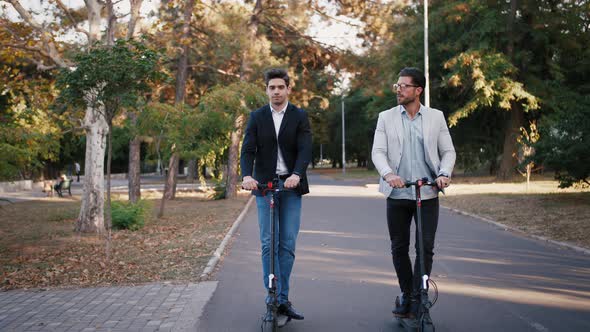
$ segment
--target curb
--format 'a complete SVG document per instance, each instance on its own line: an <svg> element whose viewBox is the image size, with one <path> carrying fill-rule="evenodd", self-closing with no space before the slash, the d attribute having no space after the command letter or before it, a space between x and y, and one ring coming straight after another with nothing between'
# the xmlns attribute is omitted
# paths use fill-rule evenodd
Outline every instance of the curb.
<svg viewBox="0 0 590 332"><path fill-rule="evenodd" d="M588 249L574 245L570 243L553 240L545 237L531 234L529 234L517 228L510 226L473 214L460 210L441 205L441 207L454 212L458 214L468 216L473 218L478 219L502 229L512 231L539 240L551 243L555 245L562 246L587 255L590 255L590 249Z"/></svg>
<svg viewBox="0 0 590 332"><path fill-rule="evenodd" d="M244 218L250 206L254 200L254 196L251 196L239 216L237 217L232 226L214 253L213 256L209 261L200 276L201 280L208 277L213 270L217 264L223 253L229 241Z"/></svg>
<svg viewBox="0 0 590 332"><path fill-rule="evenodd" d="M218 281L206 281L193 284L195 286L194 293L199 295L192 297L191 301L188 302L175 325L173 326L172 331L183 332L195 331L195 327L198 323L203 313L203 309L213 295L218 285Z"/></svg>

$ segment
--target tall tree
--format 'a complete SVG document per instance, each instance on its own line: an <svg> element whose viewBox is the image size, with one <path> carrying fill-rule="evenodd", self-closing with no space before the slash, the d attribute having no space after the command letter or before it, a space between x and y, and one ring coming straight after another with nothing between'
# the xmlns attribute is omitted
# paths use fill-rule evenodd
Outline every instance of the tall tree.
<svg viewBox="0 0 590 332"><path fill-rule="evenodd" d="M56 18L56 24L61 24L62 29L54 29L52 25L42 24L17 0L6 0L17 11L24 23L30 27L31 31L27 39L20 44L12 47L20 47L31 50L40 68L51 68L57 66L61 68L71 68L70 62L63 54L68 45L59 39L57 33L62 33L64 37L68 32L81 33L86 39L86 47L89 48L98 43L112 44L115 33L117 15L112 8L112 1L85 0L85 8L72 10L68 8L60 1L56 1L49 14L53 14ZM104 161L107 135L109 126L105 114L104 106L95 102L97 90L90 91L85 99L86 103L86 108L81 127L86 131L85 182L80 212L75 229L84 232L104 232ZM106 13L107 29L106 40L102 40L101 23L103 9ZM86 21L87 29L83 29L79 26ZM135 15L139 12L131 10L131 15Z"/></svg>
<svg viewBox="0 0 590 332"><path fill-rule="evenodd" d="M228 163L226 179L226 197L232 199L237 196L237 186L239 179L239 171L238 166L239 160L239 148L241 139L243 135L246 114L240 112L235 116L235 120L233 125L234 129L230 135L230 142L228 154ZM253 45L257 44L256 40L258 37L258 28L261 14L263 10L263 0L256 0L252 14L249 19L246 27L247 35L246 39ZM250 49L244 47L242 54L242 62L240 70L240 80L246 82L250 81L252 76L252 60L249 54Z"/></svg>
<svg viewBox="0 0 590 332"><path fill-rule="evenodd" d="M128 182L128 192L129 200L134 203L138 201L141 197L140 170L141 150L141 138L137 133L137 112L131 110L128 115L130 126L135 134L132 137L129 142ZM131 8L131 12L130 19L127 26L127 32L126 36L127 40L131 40L137 37L137 26L140 22L141 17L139 11L144 0L130 0Z"/></svg>
<svg viewBox="0 0 590 332"><path fill-rule="evenodd" d="M189 51L191 28L191 22L196 1L190 0L186 2L183 13L183 22L181 26L181 31L179 43L180 51L177 62L175 93L175 99L174 103L176 107L183 107L185 101L188 67ZM171 147L171 156L169 161L168 172L166 180L160 208L158 215L160 217L164 215L165 201L173 199L175 196L178 170L179 154L174 143Z"/></svg>
<svg viewBox="0 0 590 332"><path fill-rule="evenodd" d="M88 95L94 96L89 106L97 109L99 104L103 111L102 115L108 125L107 184L107 209L105 226L109 235L111 230L110 215L110 177L111 171L113 119L124 108L136 110L143 103L141 100L142 92L146 92L149 87L148 82L159 77L157 67L159 59L159 55L138 42L125 42L125 40L118 40L115 44L92 48L89 52L80 54L74 58L76 66L76 71L63 70L59 82L62 89L60 94L63 104L78 107L88 102Z"/></svg>

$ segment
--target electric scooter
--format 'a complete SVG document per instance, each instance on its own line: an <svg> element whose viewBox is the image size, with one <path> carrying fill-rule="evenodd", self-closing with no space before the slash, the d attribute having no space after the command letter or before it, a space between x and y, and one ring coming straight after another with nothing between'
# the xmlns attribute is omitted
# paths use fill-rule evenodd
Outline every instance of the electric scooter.
<svg viewBox="0 0 590 332"><path fill-rule="evenodd" d="M435 332L435 327L429 313L429 309L435 304L438 297L438 291L435 283L426 273L424 262L423 228L422 221L421 208L422 204L420 188L426 185L431 186L437 186L437 183L429 181L428 178L423 178L412 182L406 182L404 187L409 187L414 186L416 195L416 219L418 236L417 236L419 252L420 266L420 271L422 278L420 293L420 302L417 316L413 319L405 317L395 317L401 326L411 331L426 332ZM430 301L428 297L428 284L432 284L435 295L433 301Z"/></svg>
<svg viewBox="0 0 590 332"><path fill-rule="evenodd" d="M277 276L274 275L275 269L275 245L276 227L280 221L277 214L277 223L274 222L275 206L275 202L281 192L286 190L279 187L279 182L277 178L267 184L257 184L258 189L265 198L268 193L269 195L270 211L270 224L271 222L270 233L271 240L270 249L270 259L268 281L268 295L271 302L266 304L267 310L265 314L262 318L261 327L261 332L276 332L281 327L285 326L292 318L278 313L278 307L279 307L277 295L276 282Z"/></svg>

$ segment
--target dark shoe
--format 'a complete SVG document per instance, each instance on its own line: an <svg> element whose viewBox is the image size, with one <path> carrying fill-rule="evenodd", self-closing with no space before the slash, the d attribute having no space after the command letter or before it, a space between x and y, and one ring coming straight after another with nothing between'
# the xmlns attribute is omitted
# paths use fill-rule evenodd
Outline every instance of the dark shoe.
<svg viewBox="0 0 590 332"><path fill-rule="evenodd" d="M405 293L400 294L402 295L396 297L395 303L395 307L392 311L393 315L397 317L405 317L408 315L410 308L410 298L409 294Z"/></svg>
<svg viewBox="0 0 590 332"><path fill-rule="evenodd" d="M286 316L296 320L303 320L304 316L300 313L296 311L290 302L286 302L288 303L280 304L278 309L278 313Z"/></svg>

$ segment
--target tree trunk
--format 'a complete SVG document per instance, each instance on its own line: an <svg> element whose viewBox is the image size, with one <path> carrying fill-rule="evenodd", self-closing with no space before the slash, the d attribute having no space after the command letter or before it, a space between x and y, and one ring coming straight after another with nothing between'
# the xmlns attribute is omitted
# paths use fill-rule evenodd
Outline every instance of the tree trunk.
<svg viewBox="0 0 590 332"><path fill-rule="evenodd" d="M142 5L143 0L131 0L129 1L130 5L130 17L127 28L127 39L130 40L135 36L135 31L137 24L141 18L140 14L140 10Z"/></svg>
<svg viewBox="0 0 590 332"><path fill-rule="evenodd" d="M182 35L180 43L182 46L182 52L178 60L177 66L178 66L176 78L175 95L175 104L178 108L183 106L185 97L186 82L188 74L188 60L190 48L189 49L190 29L190 24L195 3L196 0L189 0L186 4L184 15L182 30ZM178 166L179 156L173 149L169 167L169 171L164 194L164 199L174 199L176 190L177 182ZM164 204L162 204L162 216Z"/></svg>
<svg viewBox="0 0 590 332"><path fill-rule="evenodd" d="M113 4L112 0L105 0L104 2L107 15L106 14L106 19L107 25L105 33L106 41L106 45L110 46L114 45L115 39L115 35L117 27L116 24L117 18L115 14L114 4Z"/></svg>
<svg viewBox="0 0 590 332"><path fill-rule="evenodd" d="M107 192L106 208L105 221L105 228L109 233L112 227L111 216L111 174L112 152L112 121L109 121L108 143L107 158L107 172L106 177L107 186L106 184Z"/></svg>
<svg viewBox="0 0 590 332"><path fill-rule="evenodd" d="M180 43L182 51L178 60L177 67L175 93L175 105L184 104L186 83L188 72L188 59L190 48L190 24L195 3L195 0L189 0L186 4L183 16L182 34L181 36Z"/></svg>
<svg viewBox="0 0 590 332"><path fill-rule="evenodd" d="M236 119L234 125L234 130L231 134L231 143L229 148L228 157L228 169L226 187L226 198L232 199L237 197L237 191L238 187L237 184L239 180L238 162L239 152L239 146L242 135L243 130L243 126L245 119L245 115L241 114Z"/></svg>
<svg viewBox="0 0 590 332"><path fill-rule="evenodd" d="M89 38L88 45L90 46L97 41L101 40L101 12L103 7L103 3L98 0L89 0L85 1L88 14L89 30Z"/></svg>
<svg viewBox="0 0 590 332"><path fill-rule="evenodd" d="M76 231L88 233L94 232L101 233L105 232L104 217L104 165L106 142L106 137L108 133L108 124L103 115L105 110L100 110L89 107L86 112L84 123L86 130L85 182L84 182L80 213L76 223Z"/></svg>
<svg viewBox="0 0 590 332"><path fill-rule="evenodd" d="M128 177L128 187L129 201L135 203L141 198L140 185L140 153L141 141L139 136L135 136L129 143L129 154ZM129 115L130 121L132 126L135 126L137 121L137 114L130 112Z"/></svg>
<svg viewBox="0 0 590 332"><path fill-rule="evenodd" d="M226 177L226 197L231 199L236 198L239 178L238 169L239 147L242 136L243 128L245 120L245 115L239 113L234 122L234 129L231 134L231 141L228 153L228 161ZM247 25L247 31L249 35L249 39L253 43L256 41L258 29L259 19L263 9L262 4L262 0L257 0L253 12ZM240 78L243 81L249 81L252 73L251 65L251 61L246 50L242 54L242 58Z"/></svg>
<svg viewBox="0 0 590 332"><path fill-rule="evenodd" d="M505 132L504 141L502 160L497 176L498 179L503 180L509 180L516 172L516 168L518 164L517 156L518 150L518 144L517 139L520 134L520 129L524 122L524 113L521 106L517 103L513 103L513 106L510 112L510 117L507 121Z"/></svg>
<svg viewBox="0 0 590 332"><path fill-rule="evenodd" d="M514 30L514 22L516 17L517 7L517 0L511 0L510 3L510 14L508 17L508 26L509 36L508 34L509 39L507 47L507 52L508 58L512 61L514 61L514 48L515 36L516 32Z"/></svg>
<svg viewBox="0 0 590 332"><path fill-rule="evenodd" d="M174 153L171 159L175 159L174 160L173 170L171 167L169 174L173 175L172 176L171 188L167 194L166 198L171 200L176 198L175 197L177 186L177 180L179 172L179 155L176 153Z"/></svg>
<svg viewBox="0 0 590 332"><path fill-rule="evenodd" d="M187 182L190 183L194 183L196 178L197 170L197 160L195 159L191 159L188 161L187 174Z"/></svg>
<svg viewBox="0 0 590 332"><path fill-rule="evenodd" d="M489 173L489 175L497 175L498 170L498 166L497 157L495 157L490 160Z"/></svg>
<svg viewBox="0 0 590 332"><path fill-rule="evenodd" d="M172 188L173 188L174 179L177 168L178 160L178 154L175 152L173 152L170 159L169 164L169 169L166 180L163 194L161 202L160 209L157 216L160 218L163 216L165 207L165 200L171 199L173 192ZM174 146L172 149L174 150Z"/></svg>
<svg viewBox="0 0 590 332"><path fill-rule="evenodd" d="M521 106L513 102L510 117L505 127L505 134L502 158L501 164L496 177L501 180L509 180L515 173L518 161L517 160L517 152L518 147L517 142L518 135L520 134L520 128L524 121L524 117ZM507 47L507 54L510 60L514 62L514 42L515 38L514 23L517 7L517 0L510 0L510 14L508 17L508 21L509 41Z"/></svg>
<svg viewBox="0 0 590 332"><path fill-rule="evenodd" d="M141 139L136 135L130 142L129 149L128 185L129 194L129 199L132 203L136 203L141 197L140 175L141 145ZM136 34L136 27L141 18L140 11L143 1L144 0L130 0L130 17L127 28L127 39L129 40L133 39ZM137 114L132 111L129 115L132 126L135 127L137 123Z"/></svg>
<svg viewBox="0 0 590 332"><path fill-rule="evenodd" d="M107 165L107 195L105 211L105 226L106 234L105 238L106 242L105 250L106 256L106 261L110 263L111 251L111 242L112 218L111 209L112 205L111 194L111 175L112 153L112 120L109 116L108 126L109 130L108 135Z"/></svg>
<svg viewBox="0 0 590 332"><path fill-rule="evenodd" d="M171 156L169 163L169 170L168 172L164 190L164 197L167 199L173 199L174 197L174 193L173 189L177 171L178 169L178 161L179 157L177 153L175 151Z"/></svg>
<svg viewBox="0 0 590 332"><path fill-rule="evenodd" d="M89 233L94 232L103 234L105 230L104 223L104 162L106 143L106 136L108 133L108 124L104 116L104 109L96 109L92 107L87 107L86 113L84 119L84 125L86 129L85 179L84 183L79 216L75 227L76 231ZM101 12L103 5L99 0L87 0L86 4L88 15L89 39L89 46L101 39ZM88 97L93 98L90 93Z"/></svg>

